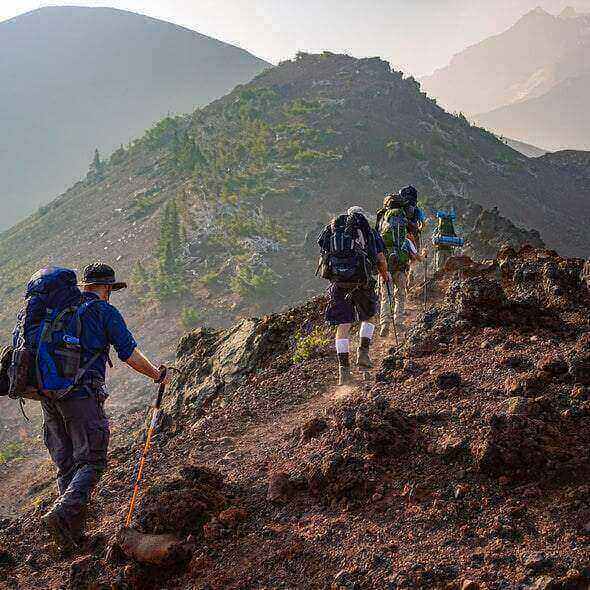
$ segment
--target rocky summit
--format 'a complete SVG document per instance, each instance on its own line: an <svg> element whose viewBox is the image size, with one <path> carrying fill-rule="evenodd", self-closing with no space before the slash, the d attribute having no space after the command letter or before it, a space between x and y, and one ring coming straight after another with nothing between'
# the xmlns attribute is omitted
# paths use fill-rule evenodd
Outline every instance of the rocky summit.
<svg viewBox="0 0 590 590"><path fill-rule="evenodd" d="M399 343L379 340L375 346L377 364L368 383L359 378L352 386L336 387L333 379L336 362L322 317L322 297L280 314L245 320L226 330L200 329L183 336L177 351L178 373L166 397L131 529L122 530L144 428L144 412L136 412L117 423L109 471L101 480L88 519L88 532L83 544L72 554L58 555L40 531L36 520L55 495L50 477L41 478L27 493L30 507L19 518L5 519L0 526L0 582L5 588L146 589L297 588L366 589L587 589L590 582L590 500L588 456L590 449L590 295L580 280L581 260L562 258L553 251L529 246L517 249L506 246L486 264L464 257L453 258L428 284L430 297L425 308L420 287L412 291L409 328Z"/></svg>

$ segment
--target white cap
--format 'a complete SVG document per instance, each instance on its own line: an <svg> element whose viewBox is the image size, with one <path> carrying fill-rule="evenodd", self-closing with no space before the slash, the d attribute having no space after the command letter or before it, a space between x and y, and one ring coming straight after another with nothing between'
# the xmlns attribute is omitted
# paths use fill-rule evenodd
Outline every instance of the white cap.
<svg viewBox="0 0 590 590"><path fill-rule="evenodd" d="M348 209L347 212L348 215L352 215L356 213L360 214L366 217L366 213L362 207L357 205L358 206L353 206Z"/></svg>

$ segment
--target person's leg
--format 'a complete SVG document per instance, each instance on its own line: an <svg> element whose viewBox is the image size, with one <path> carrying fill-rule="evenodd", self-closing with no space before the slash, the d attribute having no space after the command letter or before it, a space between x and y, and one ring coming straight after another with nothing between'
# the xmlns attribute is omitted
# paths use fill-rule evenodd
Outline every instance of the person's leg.
<svg viewBox="0 0 590 590"><path fill-rule="evenodd" d="M386 337L389 333L389 327L392 317L390 294L393 296L393 287L390 279L389 282L389 290L387 284L380 276L379 281L380 305L380 337Z"/></svg>
<svg viewBox="0 0 590 590"><path fill-rule="evenodd" d="M398 326L403 323L405 311L406 291L406 273L402 271L398 271L392 274L392 278L394 287L394 298L395 302L394 315L394 320Z"/></svg>
<svg viewBox="0 0 590 590"><path fill-rule="evenodd" d="M64 527L68 533L79 527L81 515L89 502L91 493L107 465L107 452L110 433L108 420L102 407L102 403L94 395L88 398L80 399L70 399L57 402L58 408L64 420L66 428L72 442L74 466L74 473L67 488L45 517L50 519L49 525L58 525Z"/></svg>
<svg viewBox="0 0 590 590"><path fill-rule="evenodd" d="M358 350L357 363L359 367L367 369L371 368L372 364L370 359L369 352L375 328L374 324L368 321L363 321L360 328L359 335L359 346Z"/></svg>
<svg viewBox="0 0 590 590"><path fill-rule="evenodd" d="M333 285L328 289L328 303L325 314L327 323L336 327L335 344L338 362L338 384L343 385L350 383L351 379L349 355L350 342L349 339L350 328L355 316L355 312L354 307L348 296L348 291Z"/></svg>
<svg viewBox="0 0 590 590"><path fill-rule="evenodd" d="M43 418L43 433L44 443L48 451L53 462L56 466L58 470L57 477L57 482L59 494L62 495L67 489L74 474L74 464L72 442L66 428L65 423L58 409L54 403L48 400L41 403Z"/></svg>
<svg viewBox="0 0 590 590"><path fill-rule="evenodd" d="M337 325L336 329L335 346L338 360L339 372L339 385L346 385L351 381L350 364L350 333L351 323Z"/></svg>
<svg viewBox="0 0 590 590"><path fill-rule="evenodd" d="M436 251L436 270L439 271L443 270L450 255L450 251L445 248L438 248Z"/></svg>
<svg viewBox="0 0 590 590"><path fill-rule="evenodd" d="M371 368L372 364L369 355L369 351L375 328L373 321L374 317L377 313L379 305L379 298L377 290L377 283L373 280L370 284L356 292L356 303L358 311L358 316L361 323L359 334L359 345L357 353L357 363L360 368L365 370Z"/></svg>

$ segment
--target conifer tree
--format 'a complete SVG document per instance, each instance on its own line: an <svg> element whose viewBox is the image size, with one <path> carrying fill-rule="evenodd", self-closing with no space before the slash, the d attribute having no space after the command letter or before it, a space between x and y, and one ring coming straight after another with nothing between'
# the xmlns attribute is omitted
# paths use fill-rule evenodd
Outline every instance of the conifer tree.
<svg viewBox="0 0 590 590"><path fill-rule="evenodd" d="M89 170L87 175L87 179L92 182L100 182L104 177L104 171L105 163L101 159L100 154L98 148L95 148L93 159L90 165Z"/></svg>
<svg viewBox="0 0 590 590"><path fill-rule="evenodd" d="M184 277L182 259L182 229L178 207L174 199L165 205L160 224L160 234L157 247L158 262L157 273L158 293L160 297L164 298L181 293L184 288Z"/></svg>

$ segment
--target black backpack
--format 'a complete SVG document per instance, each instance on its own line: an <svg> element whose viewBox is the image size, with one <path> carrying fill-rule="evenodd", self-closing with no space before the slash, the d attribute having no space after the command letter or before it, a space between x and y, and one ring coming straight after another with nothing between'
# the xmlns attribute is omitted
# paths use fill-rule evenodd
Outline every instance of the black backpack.
<svg viewBox="0 0 590 590"><path fill-rule="evenodd" d="M324 252L323 277L335 283L368 283L372 273L372 267L367 252L371 246L370 242L374 237L368 222L362 215L356 213L351 215L341 215L334 220L330 226L327 238L329 242Z"/></svg>

